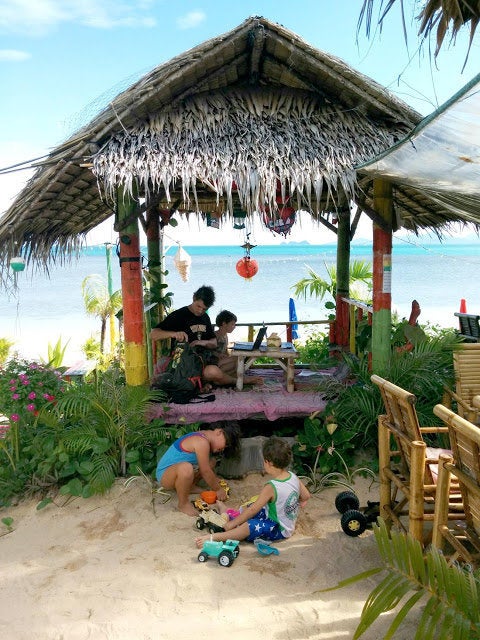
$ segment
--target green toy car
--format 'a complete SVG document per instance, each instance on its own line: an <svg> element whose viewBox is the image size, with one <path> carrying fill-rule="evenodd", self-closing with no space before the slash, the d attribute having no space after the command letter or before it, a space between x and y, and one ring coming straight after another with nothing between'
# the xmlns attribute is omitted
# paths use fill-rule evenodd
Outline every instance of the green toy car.
<svg viewBox="0 0 480 640"><path fill-rule="evenodd" d="M202 550L198 556L198 561L203 563L207 561L209 557L216 557L220 566L228 567L232 565L236 557L238 557L240 550L238 541L232 540L228 540L224 542L218 541L208 540L204 542Z"/></svg>

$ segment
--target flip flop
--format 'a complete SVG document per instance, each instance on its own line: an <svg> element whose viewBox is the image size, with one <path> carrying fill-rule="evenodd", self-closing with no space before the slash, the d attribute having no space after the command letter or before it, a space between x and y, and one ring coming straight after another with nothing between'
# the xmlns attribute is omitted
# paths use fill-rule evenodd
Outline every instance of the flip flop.
<svg viewBox="0 0 480 640"><path fill-rule="evenodd" d="M263 556L271 555L271 554L275 555L279 555L279 550L275 547L271 546L271 542L259 539L255 539L254 542L255 545L259 554Z"/></svg>

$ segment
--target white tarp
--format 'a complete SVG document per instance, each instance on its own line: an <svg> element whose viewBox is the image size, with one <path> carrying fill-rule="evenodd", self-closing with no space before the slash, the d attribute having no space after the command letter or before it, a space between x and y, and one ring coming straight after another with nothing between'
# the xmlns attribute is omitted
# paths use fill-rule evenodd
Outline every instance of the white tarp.
<svg viewBox="0 0 480 640"><path fill-rule="evenodd" d="M480 188L480 73L461 90L432 114L424 119L406 138L381 155L356 168L359 172L390 179L393 183L410 185L419 189L454 211L463 210L466 214L475 212L478 220Z"/></svg>

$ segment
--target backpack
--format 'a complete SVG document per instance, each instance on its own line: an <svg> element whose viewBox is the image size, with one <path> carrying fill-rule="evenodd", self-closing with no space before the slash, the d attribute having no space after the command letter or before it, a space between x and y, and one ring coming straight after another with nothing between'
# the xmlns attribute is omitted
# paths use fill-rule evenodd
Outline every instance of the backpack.
<svg viewBox="0 0 480 640"><path fill-rule="evenodd" d="M179 404L185 404L196 398L201 393L202 387L202 382L201 377L204 365L201 356L187 343L177 343L175 350L171 359L165 371L156 376L152 383L151 387L165 392L167 396L167 401Z"/></svg>

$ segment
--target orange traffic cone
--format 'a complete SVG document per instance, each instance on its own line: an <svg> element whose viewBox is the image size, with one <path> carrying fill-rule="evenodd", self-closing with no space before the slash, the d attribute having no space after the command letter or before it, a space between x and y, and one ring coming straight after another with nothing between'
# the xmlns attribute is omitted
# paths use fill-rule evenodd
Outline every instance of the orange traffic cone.
<svg viewBox="0 0 480 640"><path fill-rule="evenodd" d="M460 304L460 313L467 313L466 302L466 300L465 299L461 299Z"/></svg>

